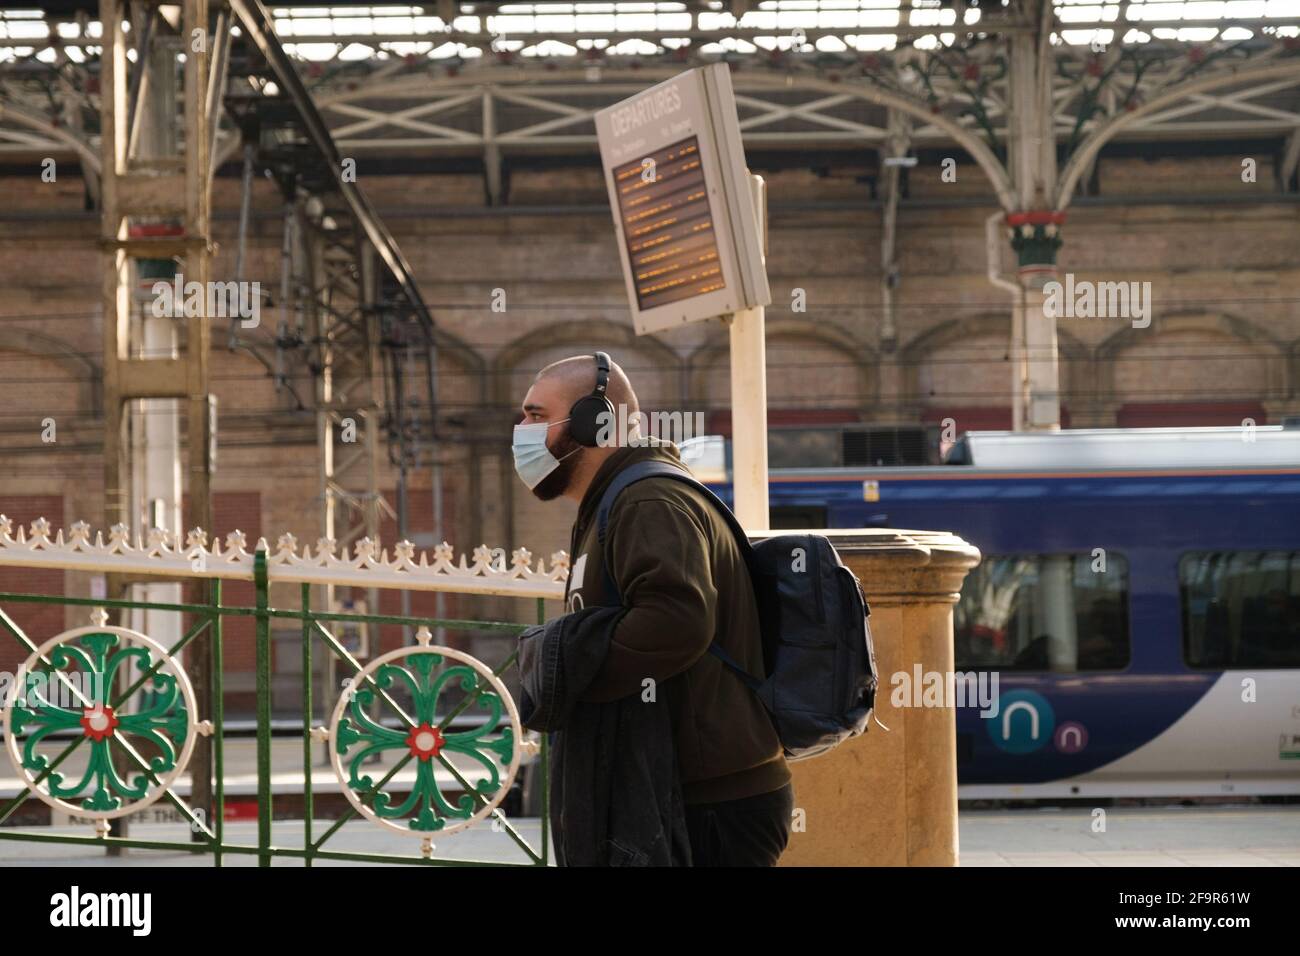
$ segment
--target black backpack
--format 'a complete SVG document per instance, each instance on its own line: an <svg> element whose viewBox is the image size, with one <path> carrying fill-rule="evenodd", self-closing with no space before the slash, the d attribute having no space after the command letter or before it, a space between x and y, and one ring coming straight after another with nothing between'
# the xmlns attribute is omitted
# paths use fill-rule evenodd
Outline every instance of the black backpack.
<svg viewBox="0 0 1300 956"><path fill-rule="evenodd" d="M760 681L740 667L715 641L708 650L757 694L771 718L788 760L817 756L865 730L872 715L878 682L874 651L868 619L870 611L856 575L842 563L827 537L814 534L781 534L752 545L733 513L713 492L680 467L661 461L647 461L634 464L617 473L602 496L597 511L598 542L603 551L609 514L618 495L631 484L650 477L670 477L698 489L725 518L746 560L754 588L760 621L766 679ZM608 594L620 594L606 560L602 560Z"/></svg>

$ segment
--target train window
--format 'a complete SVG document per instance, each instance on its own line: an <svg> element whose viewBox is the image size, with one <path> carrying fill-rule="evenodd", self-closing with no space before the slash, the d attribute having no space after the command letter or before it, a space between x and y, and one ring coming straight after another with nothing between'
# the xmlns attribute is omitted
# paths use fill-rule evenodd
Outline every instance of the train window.
<svg viewBox="0 0 1300 956"><path fill-rule="evenodd" d="M1279 668L1300 668L1300 552L1197 552L1184 555L1179 565L1184 657L1189 667L1212 668L1262 667Z"/></svg>
<svg viewBox="0 0 1300 956"><path fill-rule="evenodd" d="M1103 558L1085 554L987 556L966 578L954 614L955 657L957 670L978 670L1064 672L1119 670L1129 665L1130 641L1128 622L1128 563L1122 556L1110 551Z"/></svg>

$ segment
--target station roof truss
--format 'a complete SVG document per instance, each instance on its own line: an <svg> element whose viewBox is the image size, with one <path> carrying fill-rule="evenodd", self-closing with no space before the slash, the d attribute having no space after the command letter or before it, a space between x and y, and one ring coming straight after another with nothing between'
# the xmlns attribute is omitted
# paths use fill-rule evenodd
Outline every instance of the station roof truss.
<svg viewBox="0 0 1300 956"><path fill-rule="evenodd" d="M1034 29L1032 4L917 0L772 0L739 6L716 2L580 3L448 3L420 6L273 6L267 15L342 153L352 156L480 157L489 165L511 156L595 154L593 112L690 66L721 59L732 63L743 132L750 150L849 152L882 148L889 136L891 110L909 115L911 147L1005 153L1010 98L1006 38ZM1090 138L1109 141L1281 139L1293 154L1300 123L1300 0L1212 3L1071 1L1052 4L1046 37L1052 46L1052 122L1065 173ZM0 12L0 158L52 152L97 153L94 123L98 25L83 4L51 2L41 10ZM215 146L220 160L234 159L239 141L231 123Z"/></svg>

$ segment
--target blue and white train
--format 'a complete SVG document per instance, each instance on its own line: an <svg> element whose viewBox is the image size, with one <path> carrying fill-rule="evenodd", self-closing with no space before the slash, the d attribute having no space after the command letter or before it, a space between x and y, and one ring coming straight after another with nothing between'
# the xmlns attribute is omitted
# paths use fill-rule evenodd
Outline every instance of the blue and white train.
<svg viewBox="0 0 1300 956"><path fill-rule="evenodd" d="M955 613L956 670L998 675L998 715L983 718L975 705L957 708L959 795L964 799L1300 795L1300 429L1266 426L1250 428L1072 430L1055 433L968 433L937 467L785 469L771 473L770 500L774 527L887 527L954 531L979 548L984 561L968 575ZM683 456L729 502L723 440L712 437L684 444Z"/></svg>

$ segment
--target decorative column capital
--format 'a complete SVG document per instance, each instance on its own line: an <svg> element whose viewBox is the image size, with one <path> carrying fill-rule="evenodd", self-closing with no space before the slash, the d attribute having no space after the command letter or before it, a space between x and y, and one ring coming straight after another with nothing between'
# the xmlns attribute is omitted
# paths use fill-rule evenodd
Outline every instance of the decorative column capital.
<svg viewBox="0 0 1300 956"><path fill-rule="evenodd" d="M1057 252L1063 241L1060 234L1066 215L1064 211L1031 210L1007 214L1005 221L1008 228L1008 237L1018 257L1018 265L1023 274L1026 270L1037 271L1047 266L1054 272Z"/></svg>

